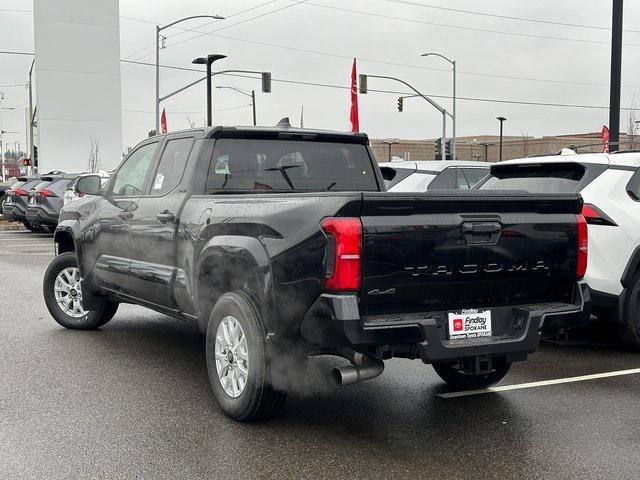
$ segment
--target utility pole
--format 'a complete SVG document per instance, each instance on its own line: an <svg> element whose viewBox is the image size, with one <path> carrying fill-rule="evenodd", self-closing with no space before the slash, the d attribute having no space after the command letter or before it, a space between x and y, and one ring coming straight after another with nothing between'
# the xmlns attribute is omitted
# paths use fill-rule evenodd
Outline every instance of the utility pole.
<svg viewBox="0 0 640 480"><path fill-rule="evenodd" d="M497 119L500 123L499 147L499 161L501 162L503 159L503 122L508 119L504 117L500 116L501 117L497 117Z"/></svg>
<svg viewBox="0 0 640 480"><path fill-rule="evenodd" d="M34 119L33 105L32 94L32 73L35 62L35 57L31 64L29 72L29 83L28 81L29 94L29 156L31 163L31 170L33 173L37 173L34 156L34 127L33 129Z"/></svg>
<svg viewBox="0 0 640 480"><path fill-rule="evenodd" d="M619 150L620 112L621 69L622 55L623 14L623 0L613 0L612 29L611 54L610 93L609 128L610 136L609 152L614 152Z"/></svg>

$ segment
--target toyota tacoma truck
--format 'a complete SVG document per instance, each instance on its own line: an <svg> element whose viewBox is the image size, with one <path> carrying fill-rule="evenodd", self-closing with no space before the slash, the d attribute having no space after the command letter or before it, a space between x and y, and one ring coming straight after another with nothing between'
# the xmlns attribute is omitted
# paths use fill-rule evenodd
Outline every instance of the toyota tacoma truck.
<svg viewBox="0 0 640 480"><path fill-rule="evenodd" d="M383 371L385 361L395 357L423 360L453 389L481 389L502 380L513 362L525 360L537 347L542 332L583 323L589 315L588 291L581 282L587 263L587 233L579 194L532 195L524 192L465 191L413 193L384 191L384 182L365 135L291 128L286 122L275 127L219 127L184 131L148 138L132 149L104 187L97 175L81 177L75 187L80 198L63 208L55 235L56 256L46 271L43 286L47 308L58 324L71 329L95 329L108 323L121 303L134 303L198 325L206 335L206 362L212 390L221 409L232 418L247 421L271 415L283 404L293 368L312 355L335 355L349 361L332 372L339 383L346 384L375 377Z"/></svg>

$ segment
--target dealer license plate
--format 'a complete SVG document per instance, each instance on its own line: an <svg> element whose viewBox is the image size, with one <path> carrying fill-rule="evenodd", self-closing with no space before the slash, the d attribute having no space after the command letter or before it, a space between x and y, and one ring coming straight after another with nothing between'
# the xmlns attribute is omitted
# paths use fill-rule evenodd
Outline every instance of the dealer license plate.
<svg viewBox="0 0 640 480"><path fill-rule="evenodd" d="M465 309L460 311L448 313L449 335L449 339L464 339L491 336L492 332L491 319L491 310Z"/></svg>

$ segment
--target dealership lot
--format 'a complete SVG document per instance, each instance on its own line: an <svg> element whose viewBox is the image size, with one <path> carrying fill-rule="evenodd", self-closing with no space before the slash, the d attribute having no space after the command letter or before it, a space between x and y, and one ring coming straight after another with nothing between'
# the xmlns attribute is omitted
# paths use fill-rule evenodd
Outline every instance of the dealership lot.
<svg viewBox="0 0 640 480"><path fill-rule="evenodd" d="M329 371L339 361L321 358L311 360L308 374L302 375L282 414L272 422L248 425L236 423L223 416L214 402L207 379L203 337L191 326L139 307L123 306L113 321L99 331L74 332L62 329L50 318L42 300L41 280L53 253L50 235L0 232L0 248L2 316L0 330L0 478L57 478L83 475L114 478L182 478L187 477L240 478L466 478L637 478L640 398L640 375L634 374L456 398L439 397L447 391L430 367L406 360L390 360L382 377L353 386L335 387L328 383ZM640 355L622 349L608 333L597 327L574 333L568 342L545 342L529 361L515 366L500 386L628 370L640 367Z"/></svg>

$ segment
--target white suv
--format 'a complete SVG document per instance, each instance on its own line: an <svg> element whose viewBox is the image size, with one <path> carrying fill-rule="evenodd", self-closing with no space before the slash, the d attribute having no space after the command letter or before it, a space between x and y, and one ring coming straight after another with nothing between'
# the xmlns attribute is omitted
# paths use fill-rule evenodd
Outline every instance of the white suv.
<svg viewBox="0 0 640 480"><path fill-rule="evenodd" d="M481 162L461 161L404 161L380 163L380 168L388 191L407 192L424 192L428 190L467 190L471 188L489 173L490 164Z"/></svg>
<svg viewBox="0 0 640 480"><path fill-rule="evenodd" d="M584 200L583 214L588 224L589 257L585 278L591 290L593 311L600 318L614 321L618 326L623 340L636 348L640 348L640 153L590 154L576 154L571 154L511 160L492 165L490 175L475 187L481 189L495 190L526 191L533 193L580 193Z"/></svg>

